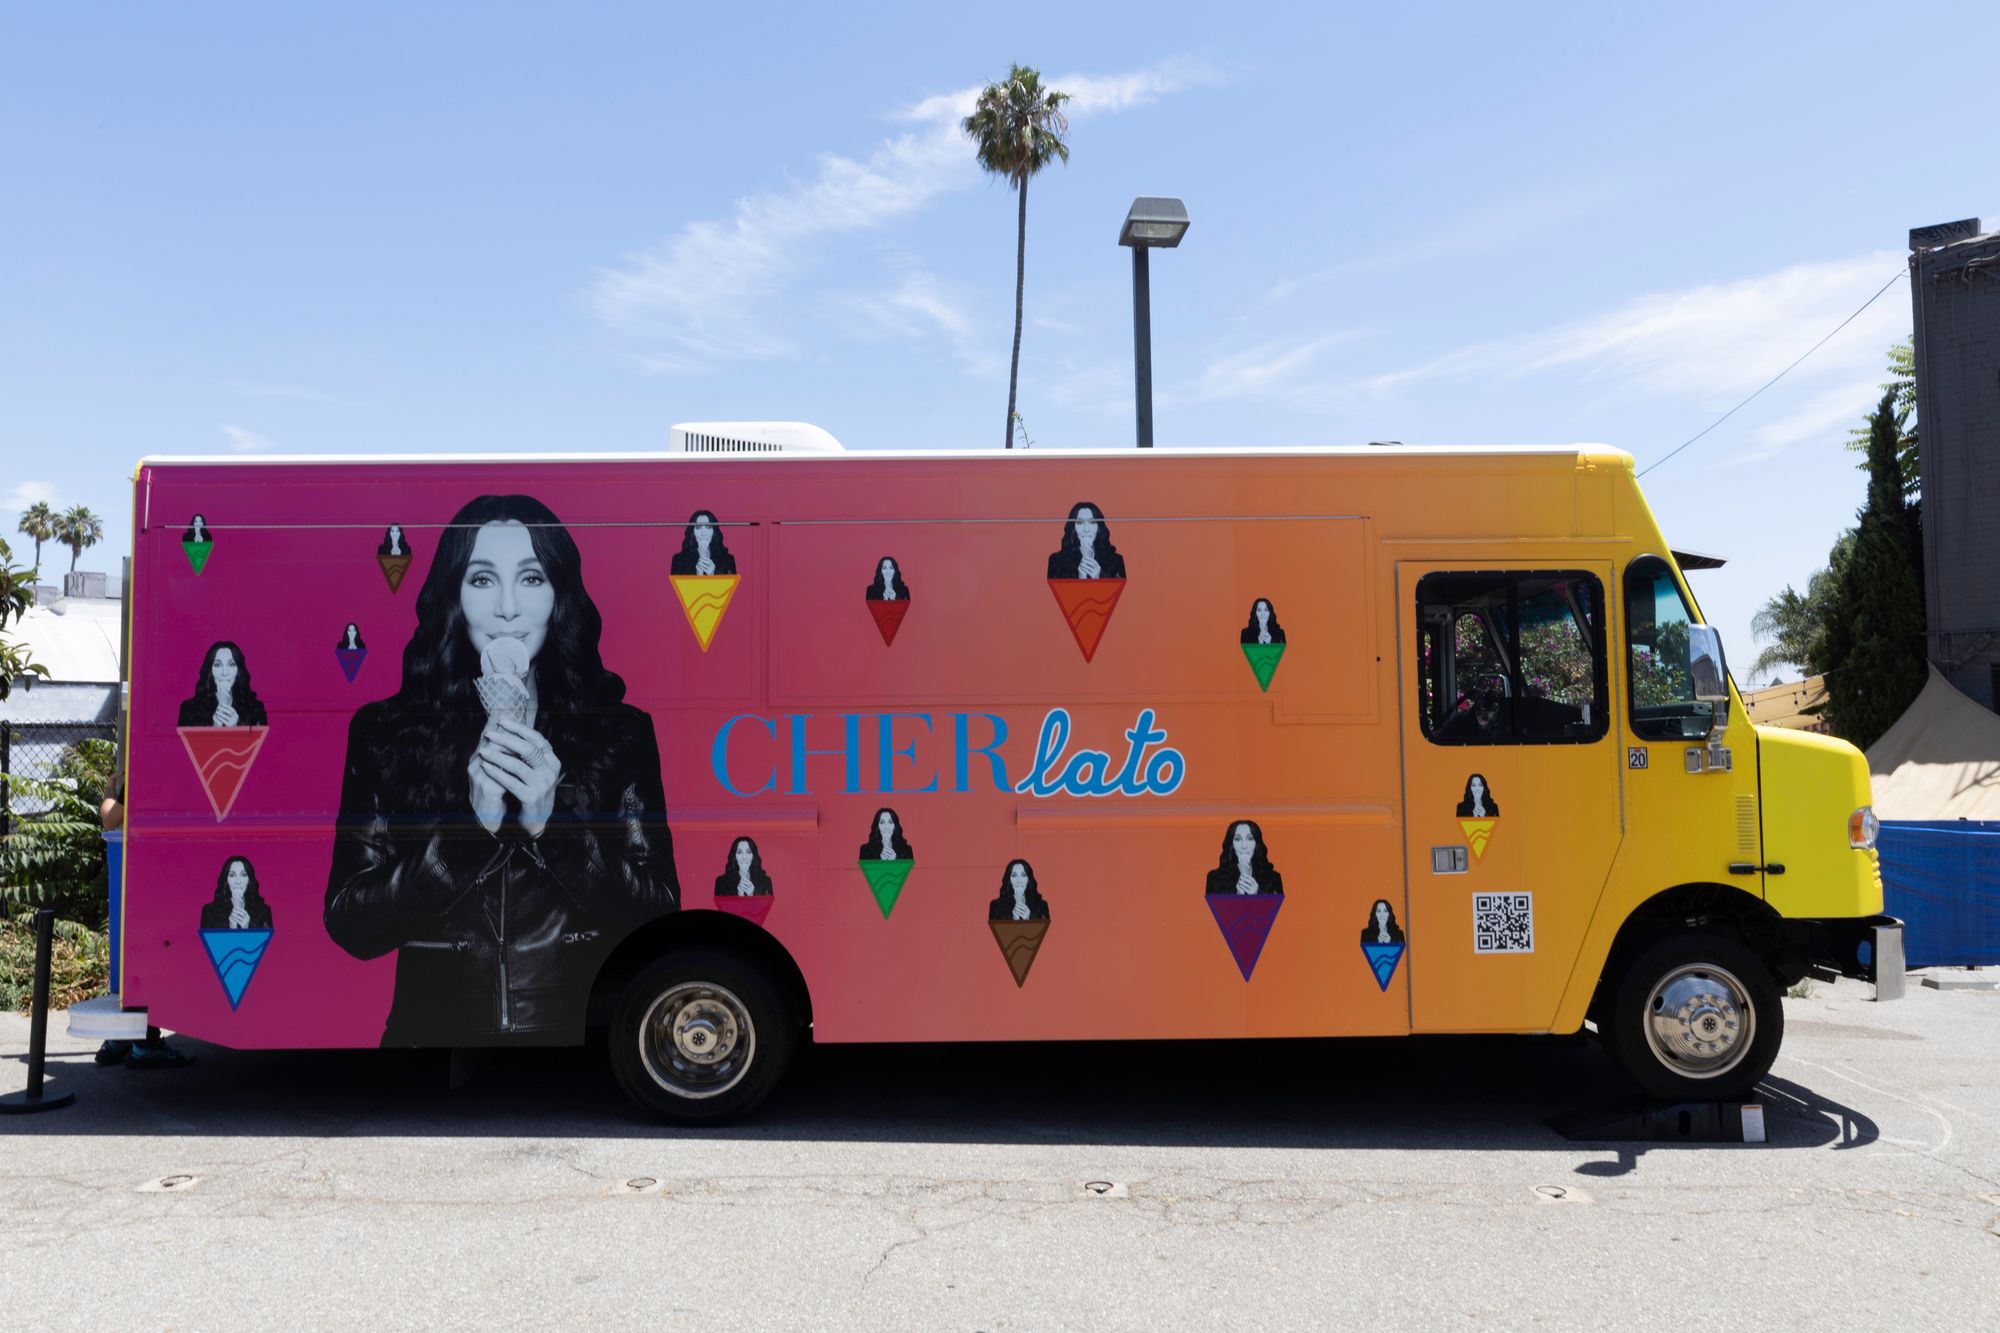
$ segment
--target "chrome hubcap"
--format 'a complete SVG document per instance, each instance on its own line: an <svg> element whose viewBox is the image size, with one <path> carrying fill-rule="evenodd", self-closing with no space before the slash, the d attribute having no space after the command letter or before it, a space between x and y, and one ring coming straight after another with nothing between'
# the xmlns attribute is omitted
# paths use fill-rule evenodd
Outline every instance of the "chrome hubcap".
<svg viewBox="0 0 2000 1333"><path fill-rule="evenodd" d="M694 1099L716 1096L741 1081L755 1056L755 1029L740 999L722 986L689 981L669 989L653 1002L641 1022L639 1034L640 1053L647 1072L660 1086L678 1096Z"/></svg>
<svg viewBox="0 0 2000 1333"><path fill-rule="evenodd" d="M1689 964L1672 970L1657 983L1648 999L1645 1032L1649 1047L1661 1063L1690 1078L1711 1078L1726 1072L1741 1060L1755 1037L1755 1015L1742 982L1725 970L1708 964Z"/></svg>

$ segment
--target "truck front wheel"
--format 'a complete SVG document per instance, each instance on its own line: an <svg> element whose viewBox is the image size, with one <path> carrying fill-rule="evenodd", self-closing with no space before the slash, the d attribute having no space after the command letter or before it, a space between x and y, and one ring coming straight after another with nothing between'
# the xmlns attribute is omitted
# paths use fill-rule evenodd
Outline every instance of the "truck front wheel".
<svg viewBox="0 0 2000 1333"><path fill-rule="evenodd" d="M780 994L759 968L729 953L706 949L686 949L663 956L634 977L620 996L610 1030L610 1059L619 1084L634 1102L665 1121L690 1125L723 1123L746 1115L774 1089L791 1058L796 1027Z"/></svg>
<svg viewBox="0 0 2000 1333"><path fill-rule="evenodd" d="M1614 982L1606 1043L1615 1060L1651 1095L1673 1102L1732 1099L1746 1094L1771 1068L1782 1040L1784 1020L1779 988L1767 965L1740 941L1719 933L1681 933L1661 937L1636 950Z"/></svg>

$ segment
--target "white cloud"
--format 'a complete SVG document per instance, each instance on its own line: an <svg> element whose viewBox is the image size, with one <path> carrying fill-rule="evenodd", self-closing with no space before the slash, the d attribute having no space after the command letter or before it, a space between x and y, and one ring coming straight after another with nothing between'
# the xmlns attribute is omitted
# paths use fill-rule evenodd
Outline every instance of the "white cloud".
<svg viewBox="0 0 2000 1333"><path fill-rule="evenodd" d="M912 341L934 341L940 336L969 371L981 375L996 375L1003 367L969 317L946 295L935 276L919 268L910 268L895 289L881 296L852 296L841 303L848 314L859 317L887 333Z"/></svg>
<svg viewBox="0 0 2000 1333"><path fill-rule="evenodd" d="M1881 252L1843 260L1795 265L1765 276L1641 296L1615 309L1538 332L1471 345L1418 366L1367 380L1367 387L1382 389L1438 378L1512 378L1561 369L1572 370L1580 380L1618 389L1719 399L1749 393L1778 373L1837 325L1907 261L1903 255ZM1887 293L1793 374L1818 378L1862 372L1880 375L1886 344L1908 334L1908 308Z"/></svg>
<svg viewBox="0 0 2000 1333"><path fill-rule="evenodd" d="M22 511L37 503L54 501L55 489L50 483L33 480L22 480L13 484L4 499L0 499L0 510Z"/></svg>
<svg viewBox="0 0 2000 1333"><path fill-rule="evenodd" d="M234 451L239 453L260 452L273 448L272 442L266 437L256 432L237 426L225 424L220 427Z"/></svg>
<svg viewBox="0 0 2000 1333"><path fill-rule="evenodd" d="M590 303L605 322L640 339L639 363L658 371L691 371L725 360L762 359L788 354L793 346L779 300L829 236L869 231L927 207L942 194L977 183L980 174L958 127L979 92L973 87L922 99L893 117L912 129L883 142L862 159L822 153L815 176L805 184L744 195L727 217L689 220L662 244L598 272L589 292ZM1215 77L1193 61L1172 61L1145 71L1105 76L1080 75L1050 80L1051 86L1077 94L1068 109L1077 116L1123 111Z"/></svg>
<svg viewBox="0 0 2000 1333"><path fill-rule="evenodd" d="M1290 392L1327 347L1357 335L1341 331L1309 340L1275 339L1217 357L1178 390L1157 394L1160 403L1189 403L1241 397L1270 397Z"/></svg>

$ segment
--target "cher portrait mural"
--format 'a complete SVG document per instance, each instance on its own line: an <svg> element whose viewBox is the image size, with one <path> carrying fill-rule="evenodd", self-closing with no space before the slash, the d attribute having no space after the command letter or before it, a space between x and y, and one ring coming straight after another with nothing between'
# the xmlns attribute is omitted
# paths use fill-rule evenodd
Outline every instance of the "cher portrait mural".
<svg viewBox="0 0 2000 1333"><path fill-rule="evenodd" d="M894 557L885 555L877 562L875 576L865 591L865 600L872 602L887 602L908 601L911 595L909 587L903 578L900 565Z"/></svg>
<svg viewBox="0 0 2000 1333"><path fill-rule="evenodd" d="M732 841L728 858L722 873L715 878L714 895L719 898L736 897L770 897L773 891L772 881L763 864L760 851L754 839L747 836L740 836Z"/></svg>
<svg viewBox="0 0 2000 1333"><path fill-rule="evenodd" d="M1205 892L1209 895L1283 895L1283 877L1272 865L1261 828L1255 821L1243 820L1232 823L1224 837L1217 866L1206 874Z"/></svg>
<svg viewBox="0 0 2000 1333"><path fill-rule="evenodd" d="M1050 917L1049 905L1040 893L1032 866L1026 860L1016 859L1009 862L1003 875L998 895L990 902L988 910L989 922L1017 921L1048 921Z"/></svg>
<svg viewBox="0 0 2000 1333"><path fill-rule="evenodd" d="M200 911L200 928L204 930L270 930L273 925L272 913L261 893L255 870L247 857L233 856L226 860L218 874L213 897Z"/></svg>
<svg viewBox="0 0 2000 1333"><path fill-rule="evenodd" d="M332 939L357 959L397 953L395 985L382 1045L453 1045L576 1040L589 985L606 953L636 924L679 906L655 731L647 714L624 701L625 682L600 659L601 616L585 587L580 550L554 513L531 496L482 496L464 506L438 538L435 559L417 596L417 626L404 651L402 685L395 695L360 707L350 725L324 920Z"/></svg>
<svg viewBox="0 0 2000 1333"><path fill-rule="evenodd" d="M205 652L192 697L180 704L177 725L181 727L260 727L268 725L267 710L252 688L249 664L240 646L232 641L217 641Z"/></svg>
<svg viewBox="0 0 2000 1333"><path fill-rule="evenodd" d="M1048 556L1047 563L1047 579L1122 579L1126 577L1125 560L1112 543L1110 530L1100 507L1088 501L1082 501L1071 506L1059 549Z"/></svg>
<svg viewBox="0 0 2000 1333"><path fill-rule="evenodd" d="M698 510L691 514L684 530L682 545L670 561L670 574L680 576L728 576L738 573L734 554L728 550L719 522L711 511Z"/></svg>

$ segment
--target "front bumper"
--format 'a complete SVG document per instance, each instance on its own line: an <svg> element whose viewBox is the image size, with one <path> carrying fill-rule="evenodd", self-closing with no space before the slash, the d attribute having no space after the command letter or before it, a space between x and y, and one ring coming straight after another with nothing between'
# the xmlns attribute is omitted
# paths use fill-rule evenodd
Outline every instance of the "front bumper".
<svg viewBox="0 0 2000 1333"><path fill-rule="evenodd" d="M1812 974L1827 979L1843 976L1870 982L1875 986L1877 1001L1903 998L1906 985L1902 921L1891 916L1880 915L1866 918L1813 920L1807 923L1806 957Z"/></svg>

